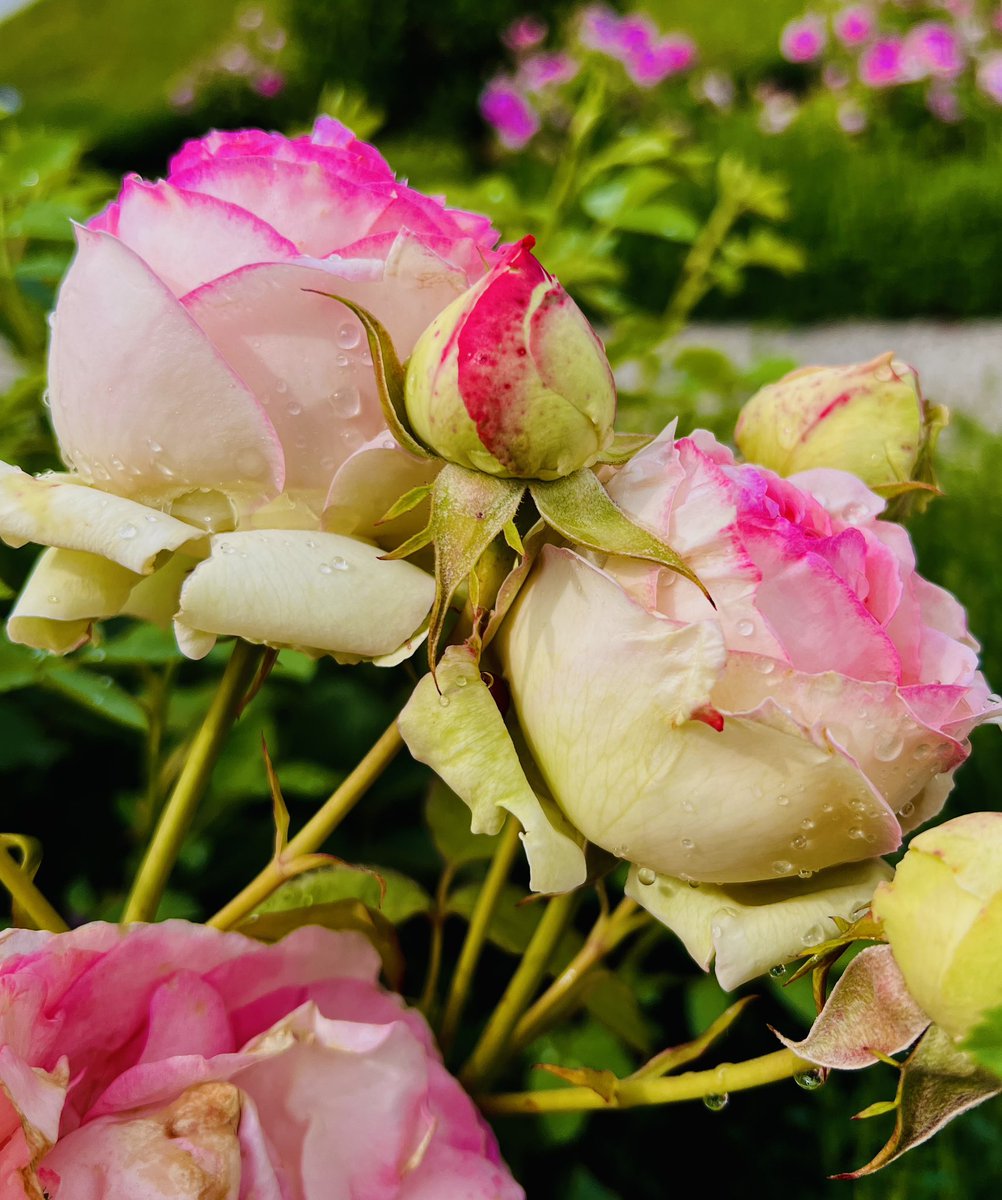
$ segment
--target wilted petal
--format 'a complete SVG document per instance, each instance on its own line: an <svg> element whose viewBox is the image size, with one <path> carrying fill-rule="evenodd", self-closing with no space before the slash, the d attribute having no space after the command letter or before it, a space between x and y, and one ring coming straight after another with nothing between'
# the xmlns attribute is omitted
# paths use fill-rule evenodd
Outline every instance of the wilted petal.
<svg viewBox="0 0 1002 1200"><path fill-rule="evenodd" d="M168 515L131 500L80 483L67 476L34 477L6 464L0 464L0 538L15 547L30 542L99 555L133 572L145 574L152 570L157 555L203 538L203 532Z"/></svg>
<svg viewBox="0 0 1002 1200"><path fill-rule="evenodd" d="M143 577L95 554L66 549L48 549L39 558L8 619L7 634L11 641L62 654L73 650L87 641L93 621L117 615L121 612L133 588Z"/></svg>
<svg viewBox="0 0 1002 1200"><path fill-rule="evenodd" d="M112 482L115 490L156 500L202 486L259 496L281 491L284 467L281 447L265 412L170 291L135 253L109 234L79 228L77 255L60 289L50 356L50 389L53 421L64 457L85 476Z"/></svg>
<svg viewBox="0 0 1002 1200"><path fill-rule="evenodd" d="M929 1019L910 994L889 946L881 945L866 948L852 960L837 983L806 1038L798 1043L780 1035L780 1040L799 1055L822 1066L839 1069L859 1069L880 1061L875 1053L891 1055L911 1045L929 1024Z"/></svg>
<svg viewBox="0 0 1002 1200"><path fill-rule="evenodd" d="M688 952L707 971L715 958L715 972L722 987L729 990L837 934L834 918L848 919L855 910L868 902L877 884L892 875L891 870L881 859L823 870L810 878L722 886L703 884L693 887L683 880L659 874L652 883L641 883L641 868L632 866L626 889L628 894L680 937Z"/></svg>
<svg viewBox="0 0 1002 1200"><path fill-rule="evenodd" d="M294 648L354 660L391 654L421 625L431 606L435 583L429 575L405 561L381 561L379 548L337 534L296 530L255 530L213 536L210 556L191 573L181 590L181 606L175 625L181 648L195 658L207 653L217 636L235 635L251 642Z"/></svg>
<svg viewBox="0 0 1002 1200"><path fill-rule="evenodd" d="M11 1200L34 1200L39 1194L34 1167L58 1137L60 1118L65 1098L68 1074L63 1063L52 1073L33 1067L8 1046L0 1046L0 1195ZM36 1189L27 1190L28 1183L36 1183Z"/></svg>
<svg viewBox="0 0 1002 1200"><path fill-rule="evenodd" d="M565 892L584 883L586 872L583 851L570 835L559 814L548 812L529 784L500 713L483 680L471 653L465 647L449 646L437 668L437 680L430 675L423 676L399 718L400 731L413 757L431 766L471 809L473 833L495 834L501 829L506 810L518 820L524 831L522 837L530 867L532 890L544 892Z"/></svg>

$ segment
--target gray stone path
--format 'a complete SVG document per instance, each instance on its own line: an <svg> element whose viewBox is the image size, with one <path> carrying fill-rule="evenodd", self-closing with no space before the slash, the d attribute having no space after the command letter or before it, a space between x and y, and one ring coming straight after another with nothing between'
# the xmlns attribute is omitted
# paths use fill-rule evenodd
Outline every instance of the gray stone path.
<svg viewBox="0 0 1002 1200"><path fill-rule="evenodd" d="M794 328L761 326L700 324L688 329L680 340L684 344L713 346L744 366L768 354L788 355L803 365L825 365L865 361L888 349L917 369L926 397L979 419L994 432L1002 432L1002 321L982 320L952 323L920 320L914 321L855 321Z"/></svg>

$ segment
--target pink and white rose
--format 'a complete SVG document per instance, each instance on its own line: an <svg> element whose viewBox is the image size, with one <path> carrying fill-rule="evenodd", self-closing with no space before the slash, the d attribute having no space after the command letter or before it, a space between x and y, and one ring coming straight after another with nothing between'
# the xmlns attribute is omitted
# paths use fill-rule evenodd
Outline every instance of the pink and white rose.
<svg viewBox="0 0 1002 1200"><path fill-rule="evenodd" d="M0 535L15 545L31 540L49 546L14 610L8 629L12 639L63 653L87 640L94 620L124 612L175 622L180 647L193 658L204 655L220 634L354 659L392 657L422 623L434 592L430 578L409 563L379 561L373 522L429 469L396 447L384 422L363 330L351 312L320 292L345 296L376 313L405 357L426 325L488 268L497 236L486 218L449 208L399 182L380 155L334 120L321 117L311 135L292 139L256 130L212 133L181 148L163 181L127 177L117 200L78 233L78 253L62 286L53 320L50 372L51 419L69 472L36 480L9 466L0 477Z"/></svg>
<svg viewBox="0 0 1002 1200"><path fill-rule="evenodd" d="M978 670L977 649L956 599L919 576L907 531L878 517L885 503L849 473L820 467L785 480L763 468L741 463L704 431L675 442L669 431L618 472L607 488L630 516L677 549L711 592L717 608L683 578L654 565L547 545L499 634L498 643L521 733L562 816L587 839L632 863L627 892L673 929L704 968L714 959L723 986L732 987L835 932L832 917L848 917L890 873L877 856L897 849L904 834L938 813L969 750L969 731L1001 711Z"/></svg>
<svg viewBox="0 0 1002 1200"><path fill-rule="evenodd" d="M378 957L362 936L306 926L272 946L178 921L130 928L95 923L62 935L15 930L0 934L0 1196L12 1200L232 1200L444 1200L521 1200L525 1195L501 1162L493 1136L462 1089L444 1068L423 1018L377 984Z"/></svg>

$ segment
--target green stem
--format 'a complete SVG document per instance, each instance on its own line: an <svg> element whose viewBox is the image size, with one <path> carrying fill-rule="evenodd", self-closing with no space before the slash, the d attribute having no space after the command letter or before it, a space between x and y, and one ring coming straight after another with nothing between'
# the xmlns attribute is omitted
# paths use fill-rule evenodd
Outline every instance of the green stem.
<svg viewBox="0 0 1002 1200"><path fill-rule="evenodd" d="M813 1066L789 1050L781 1050L758 1058L735 1064L725 1064L712 1069L653 1079L632 1079L617 1081L608 1099L586 1086L573 1086L557 1089L481 1096L476 1099L482 1110L490 1115L580 1112L601 1109L620 1109L673 1103L751 1089L789 1078Z"/></svg>
<svg viewBox="0 0 1002 1200"><path fill-rule="evenodd" d="M444 1053L451 1047L464 1011L475 970L485 943L490 925L497 910L502 892L520 845L520 825L514 818L509 817L502 833L501 838L471 914L470 921L460 955L452 977L442 1020L439 1041Z"/></svg>
<svg viewBox="0 0 1002 1200"><path fill-rule="evenodd" d="M563 144L560 158L546 202L547 216L539 236L540 243L544 246L559 227L575 194L579 169L590 139L591 133L603 111L605 90L605 79L601 72L596 71L571 121L566 140Z"/></svg>
<svg viewBox="0 0 1002 1200"><path fill-rule="evenodd" d="M272 860L244 889L206 923L212 927L226 929L235 925L262 903L290 876L289 867L301 856L316 852L391 762L403 745L395 720L381 736L357 766L286 847L281 856Z"/></svg>
<svg viewBox="0 0 1002 1200"><path fill-rule="evenodd" d="M578 1001L591 970L626 938L651 920L646 913L638 914L638 905L631 899L625 897L615 911L599 918L579 952L537 1001L526 1011L513 1030L509 1049L513 1053L522 1049L548 1028L557 1017L565 1014Z"/></svg>
<svg viewBox="0 0 1002 1200"><path fill-rule="evenodd" d="M37 929L60 933L68 931L68 926L59 914L40 891L29 876L19 866L6 847L0 842L0 883L10 894L14 903L27 915Z"/></svg>
<svg viewBox="0 0 1002 1200"><path fill-rule="evenodd" d="M121 919L125 923L153 920L170 874L229 731L236 719L242 699L255 674L265 649L237 640L219 686L204 720L192 743L189 753L172 792L164 807L135 879Z"/></svg>
<svg viewBox="0 0 1002 1200"><path fill-rule="evenodd" d="M445 921L448 914L448 898L455 875L455 867L451 864L447 864L441 874L436 891L434 909L431 915L431 933L428 964L424 986L418 1006L427 1018L432 1021L442 961Z"/></svg>
<svg viewBox="0 0 1002 1200"><path fill-rule="evenodd" d="M668 340L680 332L694 309L710 289L709 274L716 256L735 222L742 213L742 203L726 190L718 200L709 218L690 249L682 268L680 284L670 299L664 311L663 319L664 339Z"/></svg>
<svg viewBox="0 0 1002 1200"><path fill-rule="evenodd" d="M571 922L578 898L577 892L570 892L551 898L517 969L474 1050L460 1074L460 1078L469 1091L488 1084L509 1053L511 1034L551 963L555 949Z"/></svg>

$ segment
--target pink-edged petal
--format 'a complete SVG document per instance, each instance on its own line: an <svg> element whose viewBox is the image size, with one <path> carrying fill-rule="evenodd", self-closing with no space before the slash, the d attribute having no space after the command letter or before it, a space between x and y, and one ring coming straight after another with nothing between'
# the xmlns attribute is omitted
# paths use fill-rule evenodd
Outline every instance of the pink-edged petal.
<svg viewBox="0 0 1002 1200"><path fill-rule="evenodd" d="M199 542L204 536L203 531L138 502L84 484L70 474L35 477L0 462L0 538L15 547L30 542L98 555L136 573L150 573L159 554Z"/></svg>
<svg viewBox="0 0 1002 1200"><path fill-rule="evenodd" d="M52 1144L56 1143L69 1073L64 1061L51 1073L33 1066L7 1045L0 1048L0 1194L7 1200L33 1200L42 1193L37 1188L36 1166ZM28 1183L35 1183L35 1189L27 1190Z"/></svg>
<svg viewBox="0 0 1002 1200"><path fill-rule="evenodd" d="M195 658L206 654L218 636L234 635L255 643L303 649L314 654L329 654L348 662L391 655L422 625L435 595L432 577L406 561L382 561L378 547L332 533L293 530L251 530L213 536L210 557L197 567L184 584L175 628L182 651Z"/></svg>
<svg viewBox="0 0 1002 1200"><path fill-rule="evenodd" d="M157 500L200 486L251 495L272 495L282 489L284 467L281 446L263 409L165 285L134 252L110 235L80 228L78 232L78 254L61 287L50 353L50 389L53 421L63 454L85 477L96 478L121 493Z"/></svg>
<svg viewBox="0 0 1002 1200"><path fill-rule="evenodd" d="M165 182L147 183L134 176L126 180L119 199L115 232L178 297L209 281L247 264L294 258L298 252L295 245L275 232L268 224L245 210L210 196L180 189Z"/></svg>
<svg viewBox="0 0 1002 1200"><path fill-rule="evenodd" d="M871 491L861 479L847 471L830 468L814 468L788 476L789 482L809 493L834 517L851 525L865 524L883 512L886 506L886 501Z"/></svg>
<svg viewBox="0 0 1002 1200"><path fill-rule="evenodd" d="M836 985L806 1038L798 1042L777 1034L783 1043L802 1057L821 1066L836 1069L860 1069L879 1061L877 1054L892 1055L911 1045L931 1022L909 993L889 946L881 945L866 948L851 961Z"/></svg>
<svg viewBox="0 0 1002 1200"><path fill-rule="evenodd" d="M838 932L835 918L846 920L869 901L878 884L892 876L892 869L879 859L829 868L806 880L799 879L731 885L700 884L696 889L683 880L659 874L649 883L642 882L639 867L631 867L625 892L677 935L695 961L706 971L713 964L720 985L728 991L794 958Z"/></svg>

